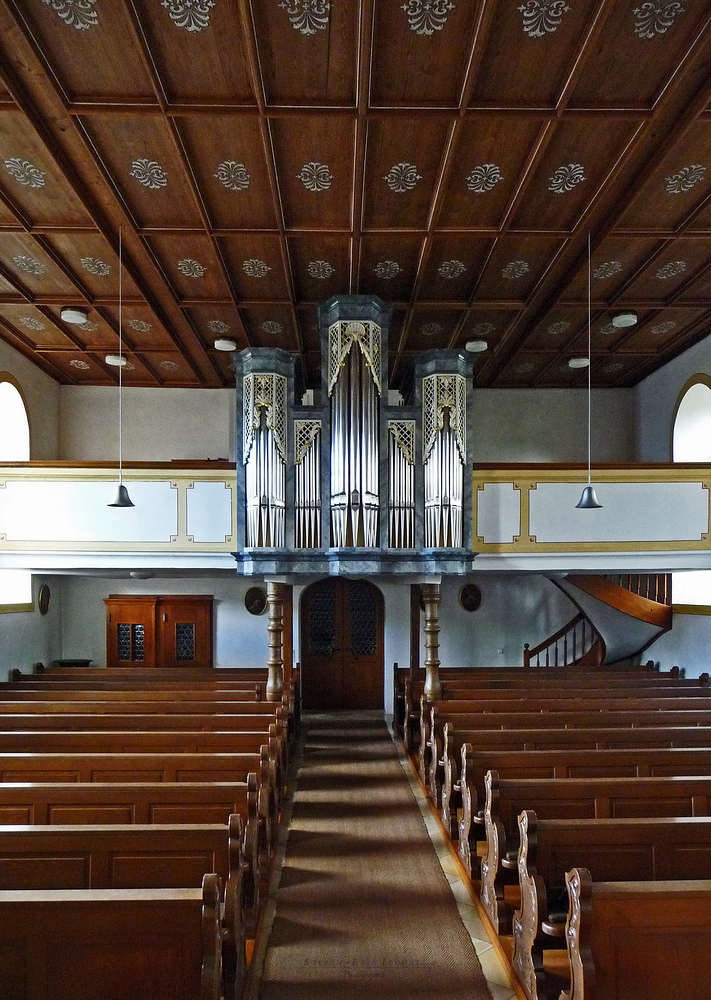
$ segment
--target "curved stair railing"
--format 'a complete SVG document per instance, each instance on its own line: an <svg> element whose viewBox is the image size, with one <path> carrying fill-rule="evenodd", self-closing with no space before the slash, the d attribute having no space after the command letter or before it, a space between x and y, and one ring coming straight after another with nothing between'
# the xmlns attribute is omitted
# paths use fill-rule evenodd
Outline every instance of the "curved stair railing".
<svg viewBox="0 0 711 1000"><path fill-rule="evenodd" d="M605 643L593 624L581 610L574 618L555 633L532 648L526 642L523 653L523 668L546 666L600 665L605 657Z"/></svg>
<svg viewBox="0 0 711 1000"><path fill-rule="evenodd" d="M671 574L665 573L657 574L606 574L604 578L625 590L653 602L667 606L671 606L672 602L671 591Z"/></svg>

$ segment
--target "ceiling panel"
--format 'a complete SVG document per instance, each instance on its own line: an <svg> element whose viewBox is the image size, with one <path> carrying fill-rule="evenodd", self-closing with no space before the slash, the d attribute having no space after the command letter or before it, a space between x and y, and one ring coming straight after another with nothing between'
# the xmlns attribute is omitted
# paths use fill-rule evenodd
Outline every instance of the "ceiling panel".
<svg viewBox="0 0 711 1000"><path fill-rule="evenodd" d="M236 236L219 237L218 244L226 263L233 286L240 299L249 300L288 300L290 296L288 277L285 272L281 244L276 236L257 234Z"/></svg>
<svg viewBox="0 0 711 1000"><path fill-rule="evenodd" d="M434 237L424 271L419 299L447 301L466 301L474 291L483 268L492 249L493 239L484 237L447 236Z"/></svg>
<svg viewBox="0 0 711 1000"><path fill-rule="evenodd" d="M229 299L229 291L213 241L204 235L174 235L162 234L147 238L147 244L157 259L175 295L180 299L192 300L197 299Z"/></svg>
<svg viewBox="0 0 711 1000"><path fill-rule="evenodd" d="M366 186L363 222L365 228L375 229L422 228L426 224L448 133L448 125L440 121L409 117L384 120L373 120L369 123L367 139Z"/></svg>
<svg viewBox="0 0 711 1000"><path fill-rule="evenodd" d="M374 64L376 68L371 77L371 102L375 105L457 106L473 32L472 7L480 6L479 0L470 0L469 4L436 3L420 4L380 3L375 6L374 31Z"/></svg>
<svg viewBox="0 0 711 1000"><path fill-rule="evenodd" d="M488 299L524 302L551 265L555 257L564 245L564 240L546 239L522 236L508 236L500 238L492 252L477 290L477 299Z"/></svg>
<svg viewBox="0 0 711 1000"><path fill-rule="evenodd" d="M354 107L357 71L358 31L359 12L357 3L314 4L293 0L275 4L272 0L253 0L251 5L258 42L259 67L265 96L268 103L297 107L302 104L349 104Z"/></svg>
<svg viewBox="0 0 711 1000"><path fill-rule="evenodd" d="M322 302L349 287L351 242L347 236L339 237L315 236L289 239L289 251L293 271L295 295L298 300L314 302Z"/></svg>
<svg viewBox="0 0 711 1000"><path fill-rule="evenodd" d="M179 119L176 126L197 184L211 224L216 227L231 229L266 229L277 230L278 226L259 121L255 118L221 116L204 114Z"/></svg>
<svg viewBox="0 0 711 1000"><path fill-rule="evenodd" d="M364 294L375 294L388 301L409 301L417 274L418 263L421 255L423 242L421 237L417 237L386 235L388 236L369 236L362 239L359 272L359 286L358 291Z"/></svg>
<svg viewBox="0 0 711 1000"><path fill-rule="evenodd" d="M270 123L285 223L288 228L350 229L351 221L355 127L355 117L322 117L304 122L291 118L279 119Z"/></svg>

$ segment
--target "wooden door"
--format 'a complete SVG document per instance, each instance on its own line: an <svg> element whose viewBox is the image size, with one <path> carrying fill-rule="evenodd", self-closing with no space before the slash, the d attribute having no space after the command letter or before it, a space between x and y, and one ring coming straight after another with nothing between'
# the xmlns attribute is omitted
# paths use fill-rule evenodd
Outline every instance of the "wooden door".
<svg viewBox="0 0 711 1000"><path fill-rule="evenodd" d="M112 595L105 600L107 628L107 666L112 667L124 666L152 668L156 666L155 633L155 618L156 596L132 596Z"/></svg>
<svg viewBox="0 0 711 1000"><path fill-rule="evenodd" d="M333 577L312 585L305 591L302 602L301 628L302 701L304 709L375 709L384 707L384 621L382 596L377 587L366 581L351 581Z"/></svg>
<svg viewBox="0 0 711 1000"><path fill-rule="evenodd" d="M157 603L156 641L158 664L162 667L212 667L212 615L213 601L212 596L175 596L161 596Z"/></svg>

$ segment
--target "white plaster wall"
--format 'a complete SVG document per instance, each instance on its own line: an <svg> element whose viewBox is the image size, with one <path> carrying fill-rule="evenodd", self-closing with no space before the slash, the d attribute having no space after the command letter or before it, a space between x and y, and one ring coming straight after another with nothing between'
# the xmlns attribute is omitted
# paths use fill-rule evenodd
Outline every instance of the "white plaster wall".
<svg viewBox="0 0 711 1000"><path fill-rule="evenodd" d="M169 461L173 459L235 459L235 389L183 389L130 387L123 390L123 459L127 461ZM67 461L104 461L118 459L118 395L115 387L93 387L63 386L60 392L60 458Z"/></svg>
<svg viewBox="0 0 711 1000"><path fill-rule="evenodd" d="M60 388L59 384L7 344L0 340L0 372L8 372L19 382L27 406L30 429L30 439L31 459L42 461L59 458L59 408Z"/></svg>
<svg viewBox="0 0 711 1000"><path fill-rule="evenodd" d="M577 611L571 601L546 577L535 574L507 575L481 572L465 578L444 578L441 588L440 620L441 624L439 658L443 666L462 666L481 667L522 665L524 642L534 646L573 618ZM482 599L479 609L474 612L464 612L458 600L461 587L468 582L474 583L481 589ZM422 632L420 663L424 665L424 638Z"/></svg>
<svg viewBox="0 0 711 1000"><path fill-rule="evenodd" d="M473 395L474 429L473 461L505 463L546 462L587 462L587 391L582 389L530 390L502 389L475 389ZM592 391L591 450L593 462L634 461L635 431L634 393L629 389L598 389Z"/></svg>
<svg viewBox="0 0 711 1000"><path fill-rule="evenodd" d="M688 379L697 374L711 375L711 338L707 337L651 375L635 387L636 460L642 462L669 462L672 458L671 450L672 424L675 409L681 390Z"/></svg>
<svg viewBox="0 0 711 1000"><path fill-rule="evenodd" d="M61 656L62 578L34 576L33 581L33 596L34 610L28 612L6 613L0 614L0 680L5 681L11 669L19 668L27 673L35 662L42 662L47 665ZM46 582L50 588L51 596L49 611L42 617L37 607L37 597L40 586Z"/></svg>
<svg viewBox="0 0 711 1000"><path fill-rule="evenodd" d="M244 608L244 597L247 589L259 582L251 578L226 574L216 576L192 578L162 578L158 576L140 582L125 576L116 578L75 576L65 578L62 630L62 657L92 658L98 667L106 664L106 626L104 598L112 594L211 594L215 597L214 610L214 661L216 667L265 667L267 660L267 615L252 616Z"/></svg>
<svg viewBox="0 0 711 1000"><path fill-rule="evenodd" d="M676 665L684 669L686 677L694 678L705 672L711 672L711 616L680 614L675 613L673 617L673 628L654 642L644 654L644 659L651 658L658 664L660 669L667 670Z"/></svg>

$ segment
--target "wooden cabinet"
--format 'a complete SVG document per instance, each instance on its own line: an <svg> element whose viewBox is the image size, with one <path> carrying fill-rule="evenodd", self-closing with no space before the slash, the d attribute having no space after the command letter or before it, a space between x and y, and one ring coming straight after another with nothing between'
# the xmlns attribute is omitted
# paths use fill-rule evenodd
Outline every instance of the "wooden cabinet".
<svg viewBox="0 0 711 1000"><path fill-rule="evenodd" d="M213 597L209 595L190 596L186 595L112 595L105 600L107 629L107 667L213 667Z"/></svg>

